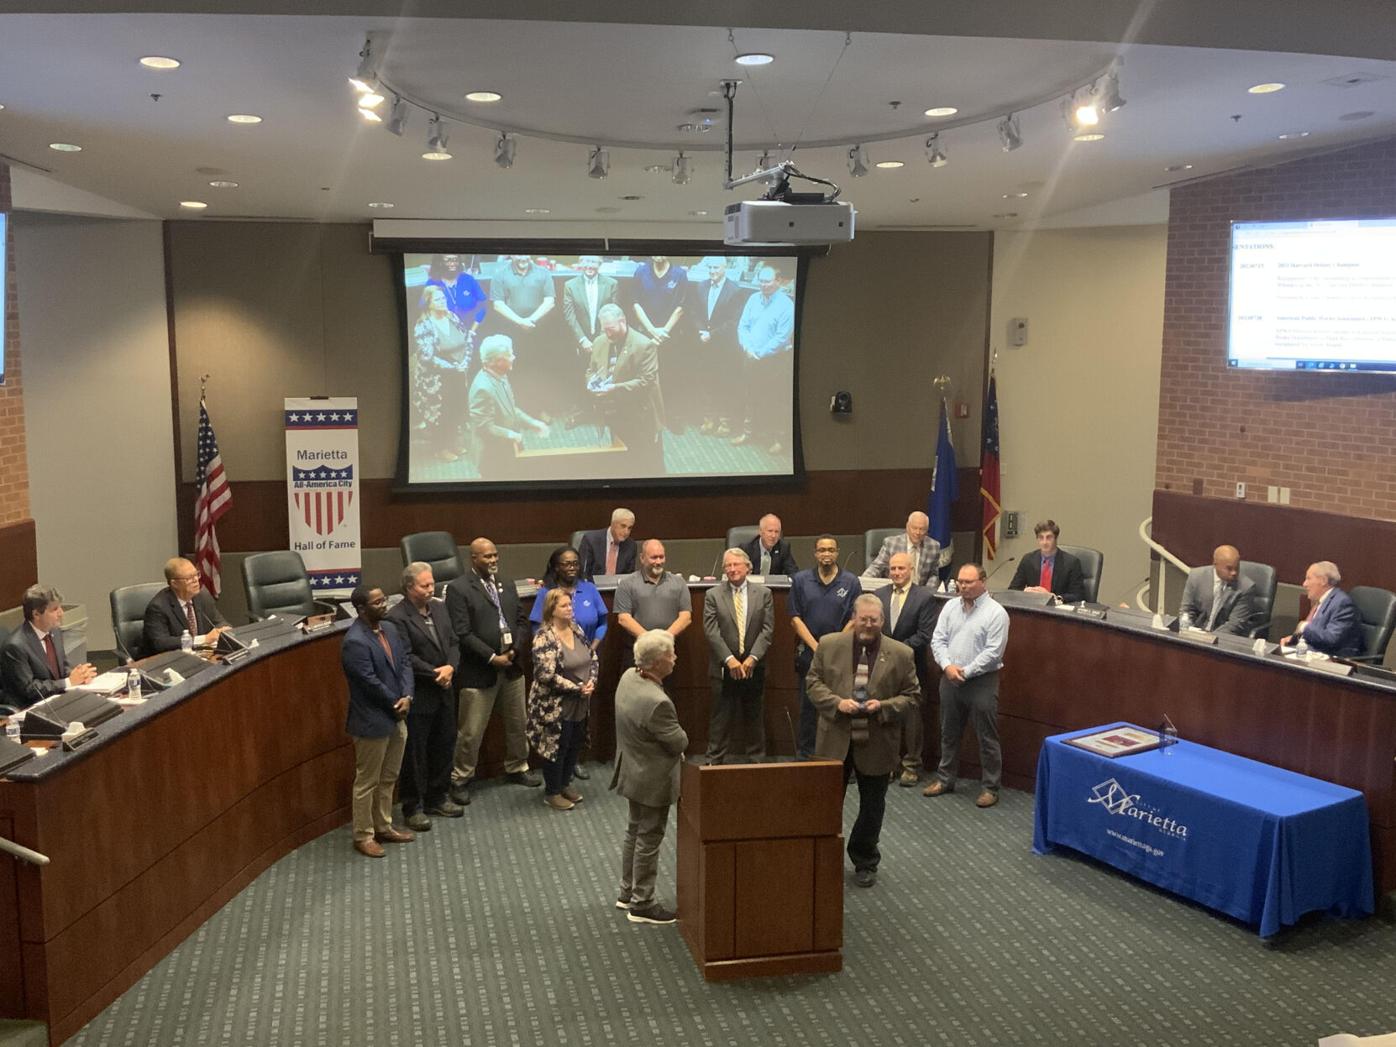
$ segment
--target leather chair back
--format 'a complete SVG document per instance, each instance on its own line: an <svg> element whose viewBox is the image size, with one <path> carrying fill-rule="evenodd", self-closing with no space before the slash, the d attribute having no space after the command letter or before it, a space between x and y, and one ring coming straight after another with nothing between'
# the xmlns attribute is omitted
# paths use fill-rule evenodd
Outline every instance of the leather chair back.
<svg viewBox="0 0 1396 1047"><path fill-rule="evenodd" d="M1251 581L1255 588L1256 624L1248 635L1253 638L1269 639L1269 632L1277 590L1277 572L1271 565L1242 560L1239 564L1240 576Z"/></svg>
<svg viewBox="0 0 1396 1047"><path fill-rule="evenodd" d="M726 535L724 550L741 546L755 539L759 533L759 527L754 525L745 525L729 528Z"/></svg>
<svg viewBox="0 0 1396 1047"><path fill-rule="evenodd" d="M871 529L865 532L864 569L871 565L876 558L886 538L905 532L905 527Z"/></svg>
<svg viewBox="0 0 1396 1047"><path fill-rule="evenodd" d="M0 678L0 715L11 715L16 710L16 705L3 687L3 678ZM11 630L0 624L0 649L4 646L11 635Z"/></svg>
<svg viewBox="0 0 1396 1047"><path fill-rule="evenodd" d="M465 572L456 541L448 531L410 533L401 539L400 546L404 567L413 562L425 562L431 566L438 591L446 584L461 576Z"/></svg>
<svg viewBox="0 0 1396 1047"><path fill-rule="evenodd" d="M141 659L146 653L142 647L144 613L148 605L155 595L165 588L164 583L141 583L112 590L109 595L112 623L115 636L116 652L123 661Z"/></svg>
<svg viewBox="0 0 1396 1047"><path fill-rule="evenodd" d="M1101 575L1103 570L1103 553L1097 549L1061 544L1058 548L1080 559L1084 580L1086 601L1090 603L1099 603L1098 599Z"/></svg>
<svg viewBox="0 0 1396 1047"><path fill-rule="evenodd" d="M1396 624L1396 593L1378 587L1354 586L1349 593L1361 616L1364 644L1362 655L1380 665L1384 658Z"/></svg>
<svg viewBox="0 0 1396 1047"><path fill-rule="evenodd" d="M297 618L314 614L316 610L311 586L305 566L299 553L287 550L252 554L241 562L249 612L258 620L274 615L284 618Z"/></svg>
<svg viewBox="0 0 1396 1047"><path fill-rule="evenodd" d="M571 534L568 544L574 549L579 549L583 536L587 533L586 530L574 530Z"/></svg>

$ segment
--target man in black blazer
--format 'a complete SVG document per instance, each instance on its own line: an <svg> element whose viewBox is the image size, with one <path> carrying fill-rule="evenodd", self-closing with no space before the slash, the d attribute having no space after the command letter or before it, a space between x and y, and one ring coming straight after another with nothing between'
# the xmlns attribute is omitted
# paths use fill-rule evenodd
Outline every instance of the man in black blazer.
<svg viewBox="0 0 1396 1047"><path fill-rule="evenodd" d="M448 586L446 604L460 650L460 663L455 676L458 687L458 729L451 778L450 799L461 806L469 803L469 786L475 775L481 741L493 712L498 709L504 724L506 781L530 787L541 785L541 777L528 766L528 744L525 734L525 691L522 665L531 652L526 640L527 622L514 581L496 579L499 556L494 542L482 537L471 542L471 570Z"/></svg>
<svg viewBox="0 0 1396 1047"><path fill-rule="evenodd" d="M188 630L197 645L212 643L224 629L229 627L210 594L202 590L197 567L187 559L176 557L166 562L163 573L168 586L152 598L145 611L142 636L142 648L138 655L143 657L180 648L182 632Z"/></svg>
<svg viewBox="0 0 1396 1047"><path fill-rule="evenodd" d="M1048 519L1039 523L1033 528L1039 549L1026 555L1020 560L1010 585L1010 589L1045 595L1052 592L1066 602L1084 601L1086 594L1084 574L1079 558L1058 549L1059 528L1055 521Z"/></svg>
<svg viewBox="0 0 1396 1047"><path fill-rule="evenodd" d="M87 662L72 668L64 651L61 626L64 614L60 595L55 589L34 585L25 592L22 602L24 620L0 650L0 676L6 696L21 708L66 691L69 687L89 683L97 675L94 667Z"/></svg>
<svg viewBox="0 0 1396 1047"><path fill-rule="evenodd" d="M928 587L911 582L911 555L903 552L891 554L888 569L892 585L878 589L876 594L883 607L882 633L907 645L913 652L917 674L923 695L931 693L927 690L926 652L932 638L940 606ZM898 780L902 787L914 787L918 782L923 764L924 730L922 710L918 709L902 719L900 748L901 768Z"/></svg>
<svg viewBox="0 0 1396 1047"><path fill-rule="evenodd" d="M689 302L685 307L685 318L693 331L690 373L694 382L693 394L702 411L701 432L706 435L730 436L742 423L743 396L733 396L725 386L729 375L741 368L743 356L737 338L737 329L748 293L735 279L728 279L728 258L717 256L708 259L708 281L704 283L690 282Z"/></svg>
<svg viewBox="0 0 1396 1047"><path fill-rule="evenodd" d="M631 535L635 521L635 514L626 508L617 508L612 512L611 522L608 528L585 532L579 544L580 577L593 581L595 574L625 575L633 573L637 568L637 546Z"/></svg>
<svg viewBox="0 0 1396 1047"><path fill-rule="evenodd" d="M788 541L783 539L781 519L773 514L765 514L758 523L758 536L741 546L751 559L753 573L760 575L778 575L793 576L799 569Z"/></svg>
<svg viewBox="0 0 1396 1047"><path fill-rule="evenodd" d="M409 829L420 832L432 828L429 816L462 817L464 808L449 800L450 775L456 735L456 698L453 680L460 658L458 642L444 601L434 598L435 582L430 564L415 561L405 567L402 578L403 599L388 614L408 642L414 682L414 698L408 714L406 750L398 785L403 814Z"/></svg>

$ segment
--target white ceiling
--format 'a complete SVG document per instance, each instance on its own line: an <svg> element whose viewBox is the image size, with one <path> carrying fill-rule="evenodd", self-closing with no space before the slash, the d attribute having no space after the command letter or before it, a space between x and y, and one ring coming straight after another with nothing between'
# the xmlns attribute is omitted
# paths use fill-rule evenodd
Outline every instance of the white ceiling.
<svg viewBox="0 0 1396 1047"><path fill-rule="evenodd" d="M724 204L744 194L722 190L722 122L706 137L676 131L699 107L721 107L720 80L741 77L734 128L738 174L750 170L760 147L790 150L801 169L839 183L859 212L860 228L1011 227L1121 201L1144 201L1158 185L1396 133L1396 61L1141 43L771 28L734 30L736 49L770 51L777 62L752 71L738 68L726 27L337 15L95 14L0 14L0 153L72 187L158 217L189 217L179 200L207 200L206 217L358 220L370 217L693 223L695 236L711 236ZM415 111L402 139L358 118L346 80L368 31L386 43L382 74L395 88L474 123L447 121L452 161L423 161L426 116ZM1125 108L1107 118L1101 143L1073 143L1055 101L1019 113L1026 144L1008 155L999 148L994 117L1088 79L1120 57ZM1396 6L1360 5L1362 21L1332 4L1334 32L1355 40L1396 39ZM845 156L849 144L865 140L872 160L904 160L904 168L849 178ZM694 179L681 187L643 168L669 162L680 144L694 156ZM495 168L491 148L499 126L520 131L515 168ZM610 178L586 178L588 142L611 146ZM938 171L926 164L923 141L938 126L951 163ZM146 71L135 60L145 54L172 55L184 64L172 73ZM471 105L461 95L485 87L505 95L496 106ZM937 123L920 115L931 105L958 105L959 116ZM1249 85L1274 79L1290 86L1274 95L1249 95ZM236 111L265 117L257 127L236 127L224 119ZM83 152L63 155L47 148L55 140L81 144ZM1151 218L1158 212L1116 207L1107 212ZM1324 82L1353 75L1369 79L1356 87ZM235 180L238 189L212 189L214 179ZM392 210L369 210L369 201L392 201ZM1300 131L1309 137L1285 142L1279 134ZM1217 37L1239 43L1234 29Z"/></svg>

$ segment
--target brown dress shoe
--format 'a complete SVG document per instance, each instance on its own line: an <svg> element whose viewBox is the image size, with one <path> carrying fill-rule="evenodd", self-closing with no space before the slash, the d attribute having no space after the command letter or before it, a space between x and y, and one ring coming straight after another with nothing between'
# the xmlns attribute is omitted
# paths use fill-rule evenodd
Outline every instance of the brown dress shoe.
<svg viewBox="0 0 1396 1047"><path fill-rule="evenodd" d="M923 791L922 795L926 797L933 797L943 795L953 791L953 786L949 785L941 779L937 778L932 781Z"/></svg>
<svg viewBox="0 0 1396 1047"><path fill-rule="evenodd" d="M584 796L573 788L569 787L562 790L560 795L565 799L575 805L583 801Z"/></svg>
<svg viewBox="0 0 1396 1047"><path fill-rule="evenodd" d="M358 839L354 841L354 848L360 853L368 857L375 858L380 858L384 856L385 852L382 846L372 838Z"/></svg>
<svg viewBox="0 0 1396 1047"><path fill-rule="evenodd" d="M544 797L544 803L548 806L555 810L562 811L569 811L576 805L571 801L559 794L551 794Z"/></svg>
<svg viewBox="0 0 1396 1047"><path fill-rule="evenodd" d="M391 826L388 829L376 832L375 839L381 842L398 844L413 842L416 838L414 833Z"/></svg>
<svg viewBox="0 0 1396 1047"><path fill-rule="evenodd" d="M976 800L977 807L982 808L992 807L998 803L998 793L985 789L979 795Z"/></svg>

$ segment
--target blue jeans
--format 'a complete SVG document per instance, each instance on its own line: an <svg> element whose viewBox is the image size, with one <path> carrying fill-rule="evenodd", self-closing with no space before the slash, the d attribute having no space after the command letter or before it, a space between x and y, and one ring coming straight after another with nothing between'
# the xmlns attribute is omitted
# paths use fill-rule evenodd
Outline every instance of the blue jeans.
<svg viewBox="0 0 1396 1047"><path fill-rule="evenodd" d="M561 733L555 758L550 761L543 761L543 772L546 794L557 795L569 787L575 771L578 757L586 738L587 721L562 720L560 725Z"/></svg>

